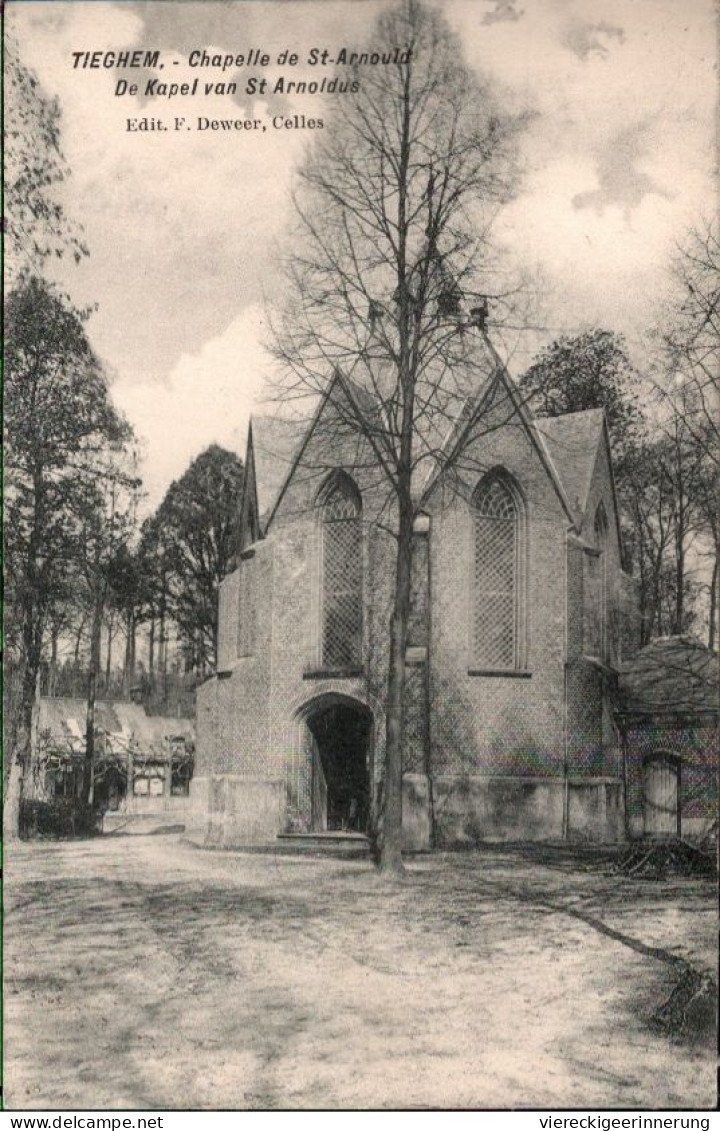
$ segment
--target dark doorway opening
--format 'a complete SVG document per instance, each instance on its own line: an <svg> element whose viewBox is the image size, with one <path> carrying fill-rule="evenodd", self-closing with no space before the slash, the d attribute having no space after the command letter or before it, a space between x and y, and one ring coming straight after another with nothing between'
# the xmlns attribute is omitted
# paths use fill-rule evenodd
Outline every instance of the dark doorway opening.
<svg viewBox="0 0 720 1131"><path fill-rule="evenodd" d="M116 766L111 765L106 767L94 776L93 800L95 807L102 810L115 812L119 809L126 796L127 786L127 776L120 771Z"/></svg>
<svg viewBox="0 0 720 1131"><path fill-rule="evenodd" d="M335 703L320 708L307 719L307 725L315 741L316 755L313 760L313 826L315 830L366 832L368 828L370 815L370 744L372 716L366 708L346 703Z"/></svg>

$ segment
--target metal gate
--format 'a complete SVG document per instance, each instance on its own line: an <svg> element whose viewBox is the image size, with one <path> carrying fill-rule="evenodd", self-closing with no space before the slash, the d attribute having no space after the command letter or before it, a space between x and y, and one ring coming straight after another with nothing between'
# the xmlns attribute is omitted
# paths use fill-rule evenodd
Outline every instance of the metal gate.
<svg viewBox="0 0 720 1131"><path fill-rule="evenodd" d="M662 754L653 757L644 764L643 775L644 831L646 835L657 837L672 837L680 834L679 785L679 768L677 760L669 755Z"/></svg>

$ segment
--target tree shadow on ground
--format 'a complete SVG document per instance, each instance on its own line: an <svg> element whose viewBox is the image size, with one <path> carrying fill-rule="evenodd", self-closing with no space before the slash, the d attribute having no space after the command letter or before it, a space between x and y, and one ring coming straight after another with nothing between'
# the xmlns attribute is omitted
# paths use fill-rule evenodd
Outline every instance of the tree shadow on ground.
<svg viewBox="0 0 720 1131"><path fill-rule="evenodd" d="M12 907L14 929L5 971L8 999L12 1008L15 1055L23 1059L22 1092L14 1071L15 1104L33 1102L33 1096L42 1096L42 1106L74 1107L90 1095L97 1106L144 1107L212 1106L213 1087L228 1088L218 1056L237 1064L231 1087L240 1108L277 1106L283 1082L276 1076L280 1059L301 1039L309 1020L306 1008L293 1001L292 989L259 976L251 978L244 964L251 944L256 958L261 943L286 945L298 938L314 915L306 900L286 893L280 898L250 885L142 882L129 879L63 876L60 881L44 880L21 883Z"/></svg>

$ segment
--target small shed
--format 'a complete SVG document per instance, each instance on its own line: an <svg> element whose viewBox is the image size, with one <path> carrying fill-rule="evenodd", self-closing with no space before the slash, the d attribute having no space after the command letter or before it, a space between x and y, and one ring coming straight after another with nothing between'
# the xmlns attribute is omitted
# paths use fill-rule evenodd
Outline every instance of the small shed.
<svg viewBox="0 0 720 1131"><path fill-rule="evenodd" d="M623 744L626 800L626 828L630 837L704 836L718 818L718 727L720 716L718 655L690 636L670 636L653 640L622 666L619 678L619 700L616 718Z"/></svg>

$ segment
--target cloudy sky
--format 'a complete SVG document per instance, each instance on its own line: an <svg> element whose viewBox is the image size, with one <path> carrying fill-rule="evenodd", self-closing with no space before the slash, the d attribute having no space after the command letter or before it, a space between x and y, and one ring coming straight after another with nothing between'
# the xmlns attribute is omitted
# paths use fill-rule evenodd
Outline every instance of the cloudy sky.
<svg viewBox="0 0 720 1131"><path fill-rule="evenodd" d="M373 0L151 0L147 3L70 0L9 0L7 26L17 35L23 59L63 108L62 145L72 172L65 207L82 223L91 255L81 266L60 265L61 281L77 300L99 304L89 326L93 343L113 376L113 394L146 445L145 479L152 505L201 449L214 441L243 452L247 418L269 368L263 348L263 295L273 295L278 251L291 221L290 192L294 171L312 134L301 131L224 134L206 132L128 133L125 119L141 115L263 116L268 106L243 95L157 103L113 95L118 77L137 79L138 72L73 69L71 51L133 48L158 49L182 61L173 79L192 78L184 63L192 47L236 54L257 48L271 53L357 45L383 5ZM523 145L526 175L521 192L502 217L500 236L519 263L543 269L548 336L594 324L622 331L634 342L655 316L665 288L667 259L689 225L713 207L715 39L713 0L445 0L440 6L464 45L466 62L492 77L513 106L534 111ZM284 101L282 111L328 116L332 105L307 96Z"/></svg>

